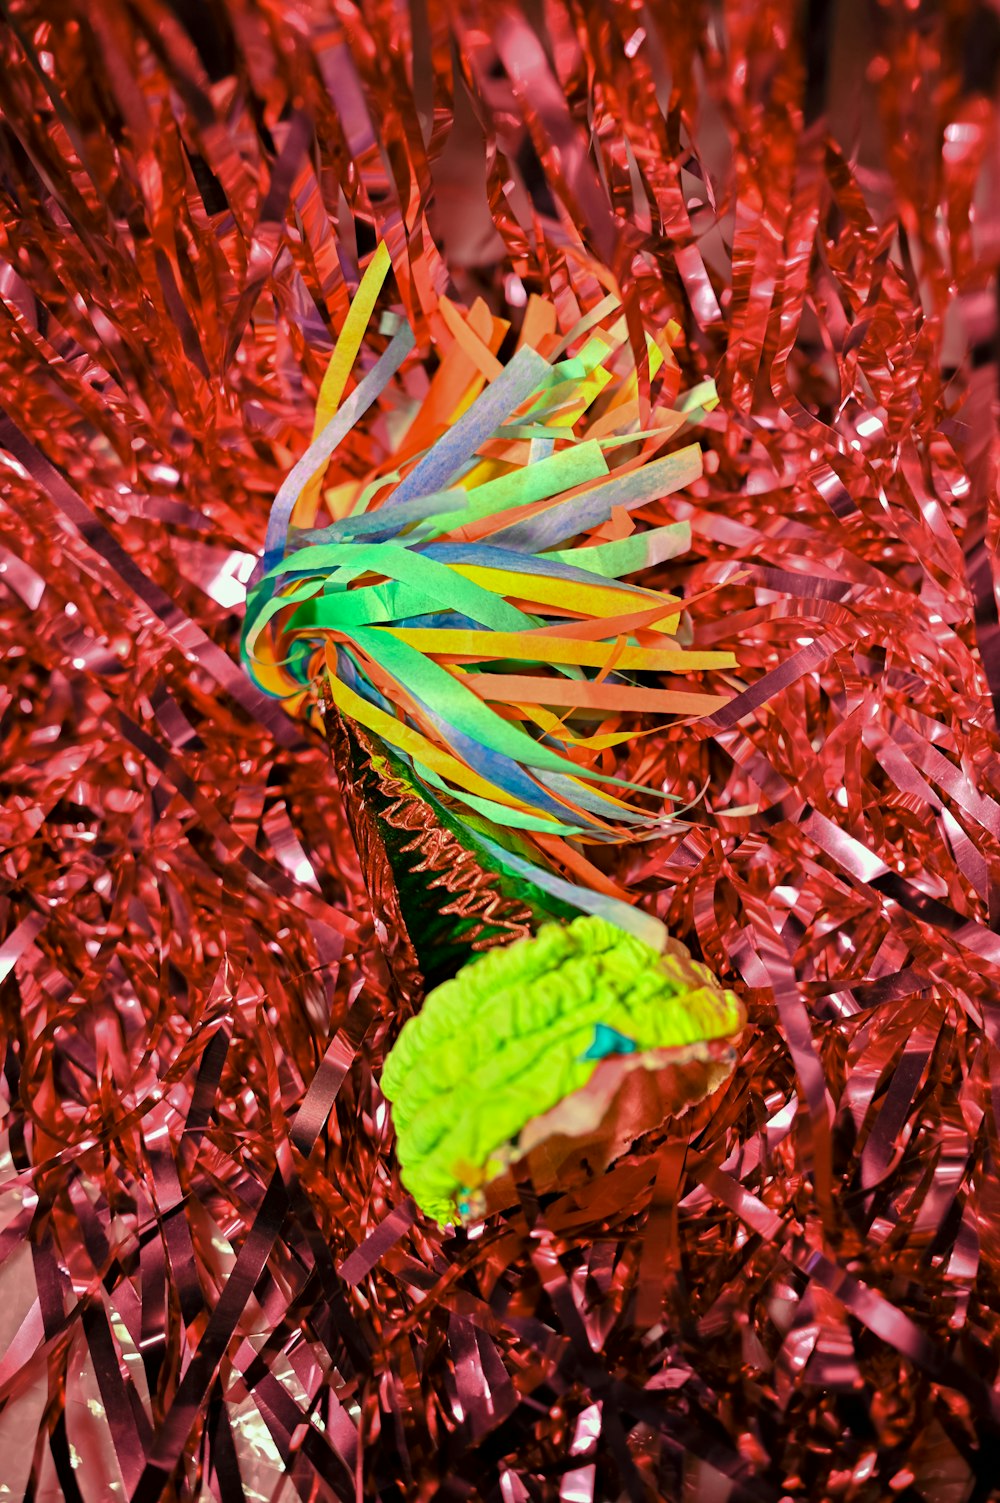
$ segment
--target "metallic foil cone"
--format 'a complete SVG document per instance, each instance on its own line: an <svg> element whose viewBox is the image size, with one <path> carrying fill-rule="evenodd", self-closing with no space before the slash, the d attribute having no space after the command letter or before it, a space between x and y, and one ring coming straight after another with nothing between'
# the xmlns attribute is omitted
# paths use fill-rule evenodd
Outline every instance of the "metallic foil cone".
<svg viewBox="0 0 1000 1503"><path fill-rule="evenodd" d="M528 936L547 919L573 917L576 913L517 875L487 867L461 839L461 823L429 805L414 788L401 761L372 734L340 714L331 703L324 704L324 722L359 859L386 959L409 991L414 971L428 990L455 974L476 953Z"/></svg>

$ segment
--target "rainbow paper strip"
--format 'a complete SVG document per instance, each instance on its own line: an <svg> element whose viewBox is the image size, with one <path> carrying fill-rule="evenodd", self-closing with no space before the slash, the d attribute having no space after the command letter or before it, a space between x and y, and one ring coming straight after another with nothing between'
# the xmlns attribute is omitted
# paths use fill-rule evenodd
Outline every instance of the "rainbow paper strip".
<svg viewBox="0 0 1000 1503"><path fill-rule="evenodd" d="M503 365L496 355L508 326L479 304L465 314L445 299L433 330L439 364L421 400L408 395L401 373L415 341L407 327L396 328L385 351L344 398L390 264L381 246L366 271L322 383L312 443L284 481L272 508L264 559L249 593L243 647L247 667L260 688L306 707L310 687L325 673L333 703L405 760L417 785L463 807L479 829L513 827L534 840L540 865L610 888L579 854L578 843L639 839L663 828L665 794L622 781L604 770L602 752L628 737L627 723L644 714L694 716L710 713L726 701L694 684L662 683L661 677L733 667L731 653L693 651L676 640L682 600L641 586L635 577L690 546L686 523L636 531L631 512L698 479L703 464L697 444L656 452L685 425L685 399L643 428L620 305L610 296L561 339L534 299L524 325L539 332ZM324 490L326 467L362 415L375 407L388 438L382 464ZM664 333L648 340L651 373L674 364ZM687 405L699 412L713 397L701 387Z"/></svg>

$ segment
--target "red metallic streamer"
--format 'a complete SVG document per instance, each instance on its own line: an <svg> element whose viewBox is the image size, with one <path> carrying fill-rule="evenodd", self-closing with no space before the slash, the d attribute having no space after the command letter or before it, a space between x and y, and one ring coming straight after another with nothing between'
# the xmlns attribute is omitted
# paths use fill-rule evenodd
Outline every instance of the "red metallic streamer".
<svg viewBox="0 0 1000 1503"><path fill-rule="evenodd" d="M674 5L347 0L8 1L0 25L0 460L3 797L0 813L0 1485L11 1499L251 1499L785 1499L962 1503L992 1495L1000 1340L1000 629L997 612L998 19L975 0ZM382 238L394 269L379 314L408 318L421 342L440 295L501 310L518 326L535 291L553 301L564 334L618 283L640 362L643 327L678 321L684 388L713 375L723 401L704 421L706 478L640 513L640 522L690 521L694 545L662 581L699 602L699 643L740 646L731 704L707 721L640 737L606 769L694 802L667 837L611 856L656 912L745 999L752 1023L727 1088L592 1180L550 1195L519 1179L519 1206L466 1233L426 1225L400 1188L378 1070L401 1019L327 745L252 690L236 663L242 601L274 490L306 443L315 390L365 260ZM369 471L386 436L361 424L336 458L351 476ZM641 402L659 395L643 365Z"/></svg>

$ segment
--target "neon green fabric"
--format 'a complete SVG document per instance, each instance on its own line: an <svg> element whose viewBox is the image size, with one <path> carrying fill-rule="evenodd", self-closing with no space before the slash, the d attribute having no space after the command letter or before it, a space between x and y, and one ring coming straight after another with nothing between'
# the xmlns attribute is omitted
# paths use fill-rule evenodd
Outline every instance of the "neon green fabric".
<svg viewBox="0 0 1000 1503"><path fill-rule="evenodd" d="M420 1013L404 1026L385 1063L380 1087L392 1106L403 1182L423 1210L440 1221L452 1220L468 1188L486 1182L504 1167L498 1153L514 1143L527 1123L585 1085L607 1053L669 1049L732 1035L741 1027L741 1005L702 964L674 955L662 955L601 917L584 916L567 925L544 925L534 937L486 953L429 994Z"/></svg>

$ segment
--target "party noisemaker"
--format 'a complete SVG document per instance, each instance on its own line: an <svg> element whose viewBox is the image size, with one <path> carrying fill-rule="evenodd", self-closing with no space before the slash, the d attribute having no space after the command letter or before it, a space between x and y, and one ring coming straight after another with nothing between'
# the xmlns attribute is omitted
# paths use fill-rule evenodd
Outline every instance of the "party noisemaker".
<svg viewBox="0 0 1000 1503"><path fill-rule="evenodd" d="M659 395L645 420L624 314L610 294L563 336L551 304L530 298L513 353L509 326L479 302L465 313L443 298L430 322L430 351L419 359L410 326L385 313L372 337L385 347L345 398L390 262L380 246L363 276L321 386L312 443L284 481L272 507L263 558L249 590L242 653L256 683L326 729L387 954L415 957L423 1006L404 1023L384 1063L381 1087L392 1108L402 1179L423 1211L443 1222L477 1216L512 1199L516 1164L525 1162L539 1190L604 1167L636 1138L703 1097L730 1074L744 1017L741 1004L602 869L599 847L656 838L670 821L672 796L616 775L614 751L635 737L640 720L708 715L726 701L682 677L735 667L732 653L694 649L684 600L639 582L690 546L687 523L639 528L634 514L701 476L702 452L684 433L715 400L710 382L682 396L671 327L646 337L649 374Z"/></svg>

